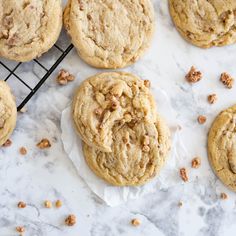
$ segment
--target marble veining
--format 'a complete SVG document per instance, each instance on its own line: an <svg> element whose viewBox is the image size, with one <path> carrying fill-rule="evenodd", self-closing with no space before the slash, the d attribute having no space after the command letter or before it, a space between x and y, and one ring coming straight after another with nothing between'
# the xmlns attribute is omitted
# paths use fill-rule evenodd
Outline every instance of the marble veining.
<svg viewBox="0 0 236 236"><path fill-rule="evenodd" d="M192 46L182 39L174 27L169 15L167 0L153 0L156 16L156 33L150 50L139 62L122 70L132 72L145 79L150 79L153 86L157 86L166 91L176 112L178 120L182 127L182 138L188 152L187 160L183 164L189 169L190 181L184 184L180 179L176 186L150 194L140 199L112 208L107 206L96 196L87 187L64 152L61 140L60 119L62 110L66 107L72 96L75 88L87 77L101 71L90 67L80 60L75 50L71 52L51 77L27 105L27 112L18 116L17 127L12 137L13 145L9 148L0 148L0 236L7 236L18 235L14 228L19 225L23 225L27 228L25 235L34 236L57 236L61 235L74 236L78 235L89 236L114 236L118 235L127 236L155 236L159 235L170 236L202 236L235 235L236 231L236 197L234 193L226 189L217 179L212 172L208 162L206 149L207 133L212 121L218 112L236 102L236 86L231 90L226 89L219 81L219 76L224 70L236 78L235 58L236 52L236 45L205 50ZM33 84L37 82L42 71L31 63L26 63L19 71L28 82ZM55 81L55 76L61 67L76 75L76 81L64 87L59 86ZM203 80L194 85L189 85L183 77L193 64L203 73ZM12 78L9 82L19 102L27 93L24 88L17 85L17 81ZM38 150L35 145L40 139L46 137L52 141L52 147L47 150ZM53 201L60 199L63 203L62 208L45 209L42 202L47 199ZM70 228L64 225L64 218L71 213L77 215L77 224ZM202 160L202 165L200 169L194 170L190 168L191 159L196 156L200 156ZM48 67L58 52L52 50L42 58ZM213 105L207 104L207 94L216 93L218 97L217 103ZM196 121L196 117L201 114L208 116L206 124L201 126ZM132 218L138 218L143 223L138 227L133 227L129 224ZM29 153L25 156L21 156L18 151L21 146L25 146ZM24 209L18 209L17 204L20 200L24 201L29 205ZM229 199L224 201L219 198L221 192L228 193ZM0 74L3 78L6 72L0 67ZM68 42L68 38L64 38L59 41L64 44ZM178 207L178 201L183 201L183 207ZM178 170L180 166L176 166L176 178L178 178Z"/></svg>

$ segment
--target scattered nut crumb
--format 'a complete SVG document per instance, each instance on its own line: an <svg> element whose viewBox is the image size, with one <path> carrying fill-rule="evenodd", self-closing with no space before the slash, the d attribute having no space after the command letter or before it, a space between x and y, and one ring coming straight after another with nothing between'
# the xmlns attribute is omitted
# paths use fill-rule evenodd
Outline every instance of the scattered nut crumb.
<svg viewBox="0 0 236 236"><path fill-rule="evenodd" d="M210 104L214 104L217 100L217 95L216 94L212 94L208 96L208 101Z"/></svg>
<svg viewBox="0 0 236 236"><path fill-rule="evenodd" d="M192 161L192 168L195 168L196 169L200 167L201 163L201 159L199 157L195 157Z"/></svg>
<svg viewBox="0 0 236 236"><path fill-rule="evenodd" d="M144 85L148 88L152 87L151 86L151 82L148 80L144 80Z"/></svg>
<svg viewBox="0 0 236 236"><path fill-rule="evenodd" d="M12 141L10 139L6 139L8 140L1 146L6 147L8 147L12 145Z"/></svg>
<svg viewBox="0 0 236 236"><path fill-rule="evenodd" d="M188 179L186 168L181 168L180 171L180 176L185 183L186 181L187 183Z"/></svg>
<svg viewBox="0 0 236 236"><path fill-rule="evenodd" d="M228 197L229 196L225 193L221 193L220 197L222 198L220 199L226 200Z"/></svg>
<svg viewBox="0 0 236 236"><path fill-rule="evenodd" d="M207 120L205 116L201 115L197 117L199 118L197 119L199 124L204 124L206 121Z"/></svg>
<svg viewBox="0 0 236 236"><path fill-rule="evenodd" d="M60 208L62 205L62 201L60 200L58 200L55 202L55 206L58 208Z"/></svg>
<svg viewBox="0 0 236 236"><path fill-rule="evenodd" d="M21 147L19 150L20 154L22 155L26 155L27 153L27 149L25 147Z"/></svg>
<svg viewBox="0 0 236 236"><path fill-rule="evenodd" d="M132 225L137 227L138 226L142 223L141 222L140 220L135 218L136 219L132 219L131 222Z"/></svg>
<svg viewBox="0 0 236 236"><path fill-rule="evenodd" d="M68 216L65 220L65 224L68 226L72 226L76 224L76 216L72 214Z"/></svg>
<svg viewBox="0 0 236 236"><path fill-rule="evenodd" d="M234 79L227 73L225 72L221 74L220 80L227 88L231 89L233 87L234 81Z"/></svg>
<svg viewBox="0 0 236 236"><path fill-rule="evenodd" d="M25 232L25 228L22 226L17 226L16 229L17 232L21 233Z"/></svg>
<svg viewBox="0 0 236 236"><path fill-rule="evenodd" d="M57 80L58 84L63 85L65 85L69 82L74 81L75 77L67 71L63 69L61 71L60 69L59 75L58 73Z"/></svg>
<svg viewBox="0 0 236 236"><path fill-rule="evenodd" d="M51 144L49 140L45 138L41 140L37 145L38 148L43 149L51 147Z"/></svg>
<svg viewBox="0 0 236 236"><path fill-rule="evenodd" d="M186 80L190 83L195 83L201 80L202 78L202 74L199 70L198 72L194 66L192 66L190 70L186 76L185 75Z"/></svg>
<svg viewBox="0 0 236 236"><path fill-rule="evenodd" d="M179 201L178 206L178 207L182 207L183 206L183 202L181 201Z"/></svg>
<svg viewBox="0 0 236 236"><path fill-rule="evenodd" d="M47 200L44 202L44 206L47 208L51 208L52 206L52 205L51 201Z"/></svg>
<svg viewBox="0 0 236 236"><path fill-rule="evenodd" d="M17 204L18 208L25 208L26 207L26 203L25 203L21 201Z"/></svg>

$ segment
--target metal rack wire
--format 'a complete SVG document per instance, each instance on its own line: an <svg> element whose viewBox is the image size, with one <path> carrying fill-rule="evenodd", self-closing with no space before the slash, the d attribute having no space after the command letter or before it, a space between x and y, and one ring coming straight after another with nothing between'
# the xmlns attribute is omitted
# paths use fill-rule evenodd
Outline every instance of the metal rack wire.
<svg viewBox="0 0 236 236"><path fill-rule="evenodd" d="M33 96L39 89L49 77L57 67L73 48L73 45L71 44L64 50L59 46L55 44L54 46L60 53L60 55L49 69L46 68L39 60L40 59L35 59L34 58L33 63L35 63L44 71L43 75L39 80L33 87L30 85L22 78L16 72L19 67L25 63L18 63L12 68L4 62L0 60L0 65L8 72L6 77L4 78L0 78L6 81L7 81L12 77L13 77L18 80L21 84L25 86L29 92L27 93L26 97L21 100L17 108L18 111L20 111Z"/></svg>

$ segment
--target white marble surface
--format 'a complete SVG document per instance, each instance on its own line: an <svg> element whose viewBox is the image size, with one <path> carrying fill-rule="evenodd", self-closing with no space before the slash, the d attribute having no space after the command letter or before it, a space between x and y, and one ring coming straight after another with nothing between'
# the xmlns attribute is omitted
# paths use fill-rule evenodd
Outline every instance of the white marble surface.
<svg viewBox="0 0 236 236"><path fill-rule="evenodd" d="M75 169L62 148L60 124L61 111L65 108L72 96L74 88L78 85L87 77L101 70L93 69L81 61L74 50L70 54L63 62L57 70L65 68L76 75L76 81L65 87L57 86L53 75L27 105L28 111L24 114L19 114L17 127L12 137L13 145L9 148L0 148L0 236L16 235L15 226L23 224L26 228L25 235L34 236L57 236L61 235L74 236L78 235L89 236L114 236L118 235L127 236L152 236L161 235L172 236L179 235L183 236L194 235L214 236L221 235L235 235L236 231L236 198L235 194L227 190L216 178L212 172L207 160L206 143L207 132L213 119L219 111L235 103L236 99L236 86L231 90L226 89L219 81L220 72L226 71L236 77L235 57L236 53L236 45L226 47L203 50L190 45L183 40L174 28L168 12L167 0L153 0L156 14L156 32L151 49L137 64L123 70L132 72L145 79L150 79L153 86L158 86L168 93L182 128L182 137L188 151L188 157L184 164L190 171L190 183L184 183L179 179L178 184L168 189L156 192L137 200L129 202L118 207L112 208L107 206L91 192L77 174ZM192 64L201 70L204 76L202 81L192 86L185 82L184 76ZM38 80L37 76L40 71L29 63L22 67L20 72L28 82L34 83ZM34 146L44 136L52 140L52 148L45 151L40 151ZM59 209L45 209L42 202L47 199L53 201L60 198L63 202L63 207ZM78 220L77 224L71 228L64 226L64 219L69 213L74 213ZM199 170L191 170L190 165L191 159L195 156L200 156L203 164ZM16 80L12 79L9 82L18 98L25 94L24 89L17 85ZM216 93L219 101L214 105L208 105L206 98L209 93ZM201 126L196 122L196 117L201 114L206 115L208 119L205 125ZM130 225L131 218L139 218L142 222L141 226L135 228ZM24 145L28 150L28 154L24 157L18 154L18 148ZM18 209L16 205L20 199L28 203L28 207L24 209ZM229 199L225 201L220 200L218 195L222 192L228 193ZM178 207L178 201L183 201L183 208ZM47 56L47 67L50 63L51 56ZM176 178L178 179L178 172L179 166L176 166ZM0 68L1 78L5 72ZM34 75L30 74L33 69Z"/></svg>

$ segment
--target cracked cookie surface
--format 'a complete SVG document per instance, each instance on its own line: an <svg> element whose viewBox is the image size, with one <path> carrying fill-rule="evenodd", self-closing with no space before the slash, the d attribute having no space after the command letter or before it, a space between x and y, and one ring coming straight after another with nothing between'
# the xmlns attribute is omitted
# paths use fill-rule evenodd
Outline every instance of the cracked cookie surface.
<svg viewBox="0 0 236 236"><path fill-rule="evenodd" d="M208 48L214 46L222 46L232 44L236 42L236 0L208 0L210 1L202 0L169 0L169 6L171 15L175 25L182 36L188 41L196 46L204 48Z"/></svg>
<svg viewBox="0 0 236 236"><path fill-rule="evenodd" d="M83 143L83 150L86 161L91 170L98 176L110 184L117 186L137 186L142 185L156 176L160 171L167 157L168 152L170 148L170 134L168 128L161 118L158 115L155 124L147 121L141 121L137 123L127 123L117 129L113 136L112 151L111 153L102 152Z"/></svg>
<svg viewBox="0 0 236 236"><path fill-rule="evenodd" d="M61 0L0 0L0 56L13 60L22 62L29 61L39 56L50 49L54 44L59 36L62 25L62 13Z"/></svg>
<svg viewBox="0 0 236 236"><path fill-rule="evenodd" d="M66 28L72 39L72 41L82 59L92 66L100 68L121 68L132 64L139 59L144 52L150 45L154 28L154 13L152 3L148 0L134 0L130 1L124 0L78 0L70 0L64 12L64 23Z"/></svg>
<svg viewBox="0 0 236 236"><path fill-rule="evenodd" d="M16 121L17 113L16 107L15 100L11 93L9 86L3 81L0 81L0 146L4 144L7 140L13 131L16 125Z"/></svg>
<svg viewBox="0 0 236 236"><path fill-rule="evenodd" d="M132 74L123 72L108 72L104 73L98 74L87 79L80 85L74 97L72 107L73 119L77 130L84 142L93 147L105 152L111 152L112 138L116 125L121 126L127 123L134 123L144 119L154 123L156 119L156 108L154 99L150 92L149 88L145 86L145 82Z"/></svg>
<svg viewBox="0 0 236 236"><path fill-rule="evenodd" d="M224 184L234 191L236 191L236 105L220 113L215 120L210 130L208 138L208 155L211 165L213 169L216 174Z"/></svg>

